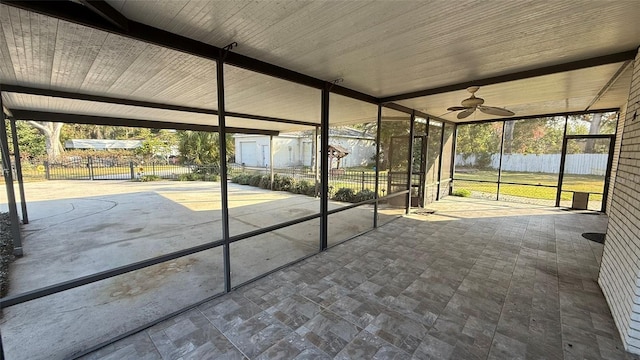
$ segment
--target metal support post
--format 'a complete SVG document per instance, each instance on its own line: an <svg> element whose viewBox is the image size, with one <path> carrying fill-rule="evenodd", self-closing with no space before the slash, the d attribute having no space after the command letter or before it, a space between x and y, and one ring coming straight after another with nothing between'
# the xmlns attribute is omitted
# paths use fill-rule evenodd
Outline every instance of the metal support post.
<svg viewBox="0 0 640 360"><path fill-rule="evenodd" d="M23 176L20 153L18 142L16 122L14 118L10 117L10 125L12 136L14 155L16 168L16 172L19 188L21 206L22 218L22 223L27 224L29 223L24 187Z"/></svg>
<svg viewBox="0 0 640 360"><path fill-rule="evenodd" d="M437 186L436 201L440 200L441 194L441 186L442 178L441 176L443 160L444 145L446 124L442 123L441 133L440 144L440 153L438 167L437 182Z"/></svg>
<svg viewBox="0 0 640 360"><path fill-rule="evenodd" d="M500 188L502 172L502 163L504 147L504 135L506 124L506 120L501 123L503 124L502 129L501 139L500 150L499 158L498 177L497 182L496 201L498 201L499 200Z"/></svg>
<svg viewBox="0 0 640 360"><path fill-rule="evenodd" d="M375 195L374 212L373 227L377 229L378 225L379 192L379 188L380 158L380 145L381 129L382 107L381 105L378 105L377 119L376 138L376 145L375 168Z"/></svg>
<svg viewBox="0 0 640 360"><path fill-rule="evenodd" d="M315 128L314 144L313 142L314 152L314 159L313 163L314 167L315 191L315 197L317 197L318 196L320 180L319 182L319 166L318 161L320 153L318 146L318 140L320 129L317 125Z"/></svg>
<svg viewBox="0 0 640 360"><path fill-rule="evenodd" d="M89 172L89 178L90 180L94 180L94 173L93 164L93 160L91 156L89 156L87 160L87 165Z"/></svg>
<svg viewBox="0 0 640 360"><path fill-rule="evenodd" d="M7 195L8 204L14 248L14 256L23 256L22 240L21 237L20 228L13 183L13 176L11 166L11 158L9 152L7 133L5 118L3 112L0 123L0 144L5 182Z"/></svg>
<svg viewBox="0 0 640 360"><path fill-rule="evenodd" d="M328 245L328 212L329 188L328 184L329 176L328 162L329 140L329 100L330 96L329 88L331 84L327 83L324 89L322 89L321 108L321 147L320 156L321 194L321 204L320 252L326 249Z"/></svg>
<svg viewBox="0 0 640 360"><path fill-rule="evenodd" d="M451 195L453 188L454 182L455 166L457 139L457 124L454 124L452 144L451 161L450 176L449 195Z"/></svg>
<svg viewBox="0 0 640 360"><path fill-rule="evenodd" d="M405 213L409 215L411 204L412 189L413 155L413 148L414 142L413 135L414 137L415 115L415 110L412 110L410 118L409 141L408 167L408 176L407 189L409 190L406 196L406 200L407 200L406 204Z"/></svg>
<svg viewBox="0 0 640 360"><path fill-rule="evenodd" d="M566 156L567 140L568 116L565 116L565 123L563 135L563 141L561 151L561 159L559 167L558 181L555 206L558 207L560 206L563 179L564 175L565 161Z"/></svg>
<svg viewBox="0 0 640 360"><path fill-rule="evenodd" d="M229 211L228 204L227 169L226 156L227 152L226 145L225 103L224 90L224 71L223 66L224 62L221 58L216 61L217 79L217 84L219 132L220 160L221 203L221 214L224 244L223 249L224 272L225 292L231 292L230 246ZM225 53L229 50L223 50Z"/></svg>
<svg viewBox="0 0 640 360"><path fill-rule="evenodd" d="M616 138L614 134L610 138L608 159L604 185L603 194L600 211L604 213L607 211L606 207L608 199L611 176L615 147L615 142Z"/></svg>
<svg viewBox="0 0 640 360"><path fill-rule="evenodd" d="M273 187L274 179L274 167L273 163L274 161L273 140L273 135L269 135L269 155L270 161L269 159L270 165L270 189L273 190L274 186Z"/></svg>

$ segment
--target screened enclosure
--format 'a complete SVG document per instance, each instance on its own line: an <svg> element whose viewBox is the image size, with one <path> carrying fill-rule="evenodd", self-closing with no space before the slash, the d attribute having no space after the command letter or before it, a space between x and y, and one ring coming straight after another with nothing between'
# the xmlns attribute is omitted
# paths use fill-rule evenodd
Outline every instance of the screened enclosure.
<svg viewBox="0 0 640 360"><path fill-rule="evenodd" d="M454 195L556 206L583 208L591 210L604 211L606 200L614 138L618 113L606 112L544 117L525 119L461 124L457 126L455 166L453 191ZM579 206L573 201L575 196L587 197L587 203Z"/></svg>

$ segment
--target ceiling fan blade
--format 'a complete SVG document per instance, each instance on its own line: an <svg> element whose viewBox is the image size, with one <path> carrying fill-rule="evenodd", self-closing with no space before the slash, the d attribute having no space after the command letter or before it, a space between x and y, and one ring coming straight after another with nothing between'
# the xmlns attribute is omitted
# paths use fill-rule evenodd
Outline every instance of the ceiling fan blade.
<svg viewBox="0 0 640 360"><path fill-rule="evenodd" d="M489 106L478 106L479 109L483 112L487 114L499 116L511 116L515 115L515 113L511 111L504 108L495 107Z"/></svg>
<svg viewBox="0 0 640 360"><path fill-rule="evenodd" d="M457 114L457 118L459 119L463 119L469 116L473 113L474 113L476 108L474 107L472 108L468 108L465 110Z"/></svg>
<svg viewBox="0 0 640 360"><path fill-rule="evenodd" d="M447 108L448 111L458 111L468 109L467 107L459 106L455 106Z"/></svg>

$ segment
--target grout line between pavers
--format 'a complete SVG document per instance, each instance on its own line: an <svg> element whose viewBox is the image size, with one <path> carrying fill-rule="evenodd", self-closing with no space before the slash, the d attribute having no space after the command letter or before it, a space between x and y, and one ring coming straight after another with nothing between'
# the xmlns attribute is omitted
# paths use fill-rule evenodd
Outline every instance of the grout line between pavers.
<svg viewBox="0 0 640 360"><path fill-rule="evenodd" d="M564 359L564 333L565 333L564 329L563 314L562 307L560 303L561 290L560 285L560 267L559 262L560 254L558 250L558 237L556 223L556 217L553 217L553 224L555 241L556 253L556 275L558 290L558 296L557 298L559 315L560 319L560 326L561 350Z"/></svg>
<svg viewBox="0 0 640 360"><path fill-rule="evenodd" d="M242 354L245 358L250 359L251 359L248 355L243 352L229 337L208 318L199 308L199 307L194 308L200 313L200 315L204 317L213 327L217 329L224 338Z"/></svg>
<svg viewBox="0 0 640 360"><path fill-rule="evenodd" d="M442 310L436 317L433 323L429 328L426 335L429 335L429 330L431 330L437 322L449 303L458 292L459 288L469 275L471 271L486 248L487 246L486 240L483 244L483 249L476 258L473 263L468 273L462 279L452 295L447 302L445 306ZM496 235L497 230L494 230L492 238ZM469 228L462 234L466 234L469 230ZM415 351L410 355L415 356ZM478 221L477 218L474 223ZM492 344L493 342L493 335L492 337ZM497 329L497 323L495 328ZM453 347L455 351L455 346L453 346ZM420 341L422 342L424 340L424 339ZM495 332L496 330L494 330L494 334ZM489 354L488 352L487 358ZM464 325L463 328L464 330ZM417 347L416 350L417 352Z"/></svg>
<svg viewBox="0 0 640 360"><path fill-rule="evenodd" d="M520 238L519 250L518 250L511 273L512 274L507 291L499 317L491 340L491 345L487 354L486 360L490 357L492 351L493 345L495 339L495 335L498 331L498 327L501 320L503 316L511 288L514 280L515 274L515 270L517 267L518 261L524 240L523 239L526 234L526 230L527 230L531 222L531 217L527 216L528 220L526 225L525 230Z"/></svg>

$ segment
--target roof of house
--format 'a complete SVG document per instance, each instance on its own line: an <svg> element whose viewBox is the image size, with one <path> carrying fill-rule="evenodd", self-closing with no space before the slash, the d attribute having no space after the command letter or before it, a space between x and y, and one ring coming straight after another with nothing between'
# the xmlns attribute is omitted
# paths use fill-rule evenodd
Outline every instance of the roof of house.
<svg viewBox="0 0 640 360"><path fill-rule="evenodd" d="M139 147L143 145L143 140L122 140L100 139L73 139L65 141L65 148L72 149L93 149L97 150L114 149L134 149Z"/></svg>
<svg viewBox="0 0 640 360"><path fill-rule="evenodd" d="M329 129L329 136L332 137L355 138L355 139L368 140L375 141L375 135L365 131L349 127L341 126L343 127L334 127ZM298 131L294 132L288 132L279 134L277 137L287 138L307 138L313 136L313 131ZM244 134L234 134L233 136L237 138L253 137L262 136L268 136L266 135Z"/></svg>

